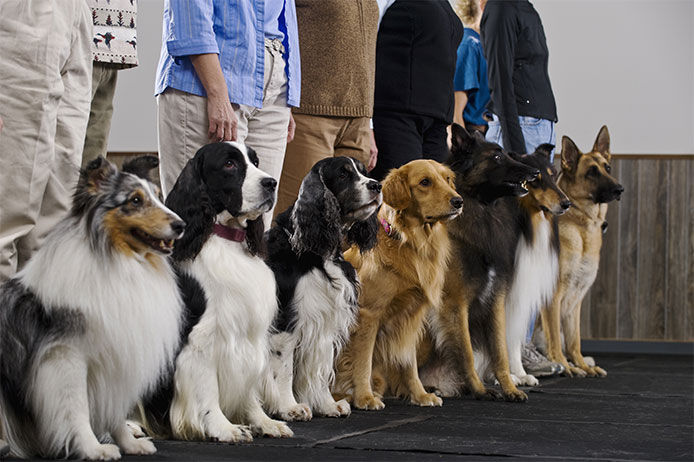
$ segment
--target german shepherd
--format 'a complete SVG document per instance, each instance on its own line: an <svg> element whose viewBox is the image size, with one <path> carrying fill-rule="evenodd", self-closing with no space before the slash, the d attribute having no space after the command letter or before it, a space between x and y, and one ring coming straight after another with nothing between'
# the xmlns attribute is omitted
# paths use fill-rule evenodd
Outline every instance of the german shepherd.
<svg viewBox="0 0 694 462"><path fill-rule="evenodd" d="M590 153L582 153L571 139L565 136L562 140L561 166L562 171L557 183L570 199L573 205L569 212L559 219L560 259L558 284L551 304L541 312L542 333L546 339L546 351L548 359L563 364L569 376L606 376L606 371L600 367L587 365L581 353L580 344L580 309L584 296L595 280L598 271L602 236L608 226L605 220L608 203L615 199L619 200L624 189L611 174L609 145L610 139L607 127L603 125L598 134ZM566 348L566 357L562 351L562 332ZM541 333L537 342L542 343ZM567 356L573 365L568 365Z"/></svg>
<svg viewBox="0 0 694 462"><path fill-rule="evenodd" d="M434 370L441 364L447 372L452 365L454 374L463 378L465 389L480 399L498 399L503 398L497 391L485 387L475 369L473 347L491 358L491 368L502 388L504 400L513 401L527 401L527 395L516 388L510 375L505 330L505 303L514 273L514 256L522 231L517 216L518 205L516 197L528 195L527 182L532 181L540 174L539 170L512 159L499 145L485 141L481 135L468 133L463 127L453 124L451 155L447 162L456 175L456 189L463 199L465 205L463 213L448 226L453 249L452 259L446 274L442 307L429 317L429 329L436 344L429 361ZM421 374L428 377L426 385L433 385L445 396L460 393L459 380L454 381L453 390L440 383L431 383L424 367ZM426 341L419 353L423 361L427 355Z"/></svg>

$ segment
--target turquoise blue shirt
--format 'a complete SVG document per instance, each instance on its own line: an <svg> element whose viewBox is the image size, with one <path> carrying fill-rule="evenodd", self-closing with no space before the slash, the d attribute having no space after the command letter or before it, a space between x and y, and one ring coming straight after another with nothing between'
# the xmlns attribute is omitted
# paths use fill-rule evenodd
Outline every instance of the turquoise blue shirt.
<svg viewBox="0 0 694 462"><path fill-rule="evenodd" d="M468 93L468 101L463 112L463 121L476 125L488 125L487 121L482 117L490 97L487 74L487 65L480 40L480 35L472 29L465 28L463 38L457 50L457 58L454 79L454 91L464 91Z"/></svg>
<svg viewBox="0 0 694 462"><path fill-rule="evenodd" d="M300 62L297 23L294 0L166 0L164 5L162 46L156 79L155 94L159 94L169 87L200 96L206 96L204 88L196 74L189 55L212 53L218 54L229 92L230 102L262 108L264 78L265 2L283 2L283 9L279 18L278 27L283 36L288 84L287 102L289 106L300 106Z"/></svg>

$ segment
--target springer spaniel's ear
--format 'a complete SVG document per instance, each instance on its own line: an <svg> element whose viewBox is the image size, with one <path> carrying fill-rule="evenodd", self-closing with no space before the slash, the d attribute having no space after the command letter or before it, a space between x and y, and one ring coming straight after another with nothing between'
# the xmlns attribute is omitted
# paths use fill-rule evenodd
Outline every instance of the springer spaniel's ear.
<svg viewBox="0 0 694 462"><path fill-rule="evenodd" d="M263 217L262 214L259 218L247 222L246 235L246 242L251 253L262 258L266 257L266 243L264 239L265 230L264 225Z"/></svg>
<svg viewBox="0 0 694 462"><path fill-rule="evenodd" d="M377 243L377 236L380 225L377 212L375 212L365 220L354 223L347 232L346 240L349 245L355 244L359 247L361 254L373 248Z"/></svg>
<svg viewBox="0 0 694 462"><path fill-rule="evenodd" d="M401 169L396 170L391 170L382 183L383 202L384 202L393 208L398 211L407 209L411 203L411 193L409 185L407 183L407 174Z"/></svg>
<svg viewBox="0 0 694 462"><path fill-rule="evenodd" d="M291 218L294 230L290 240L293 250L300 255L305 252L309 251L323 257L329 256L341 243L341 223L339 203L334 195L326 186L322 178L320 168L314 167L304 179L301 185L298 198L293 207Z"/></svg>
<svg viewBox="0 0 694 462"><path fill-rule="evenodd" d="M179 176L173 188L166 199L165 205L181 217L186 223L184 235L175 242L172 256L172 260L179 261L194 258L200 251L203 245L212 232L216 214L213 208L201 175L201 166L204 154L199 151L194 157L190 159Z"/></svg>
<svg viewBox="0 0 694 462"><path fill-rule="evenodd" d="M146 180L151 181L150 174L151 170L155 169L159 164L159 159L155 156L148 155L146 156L141 156L124 163L122 169L124 172L131 173Z"/></svg>

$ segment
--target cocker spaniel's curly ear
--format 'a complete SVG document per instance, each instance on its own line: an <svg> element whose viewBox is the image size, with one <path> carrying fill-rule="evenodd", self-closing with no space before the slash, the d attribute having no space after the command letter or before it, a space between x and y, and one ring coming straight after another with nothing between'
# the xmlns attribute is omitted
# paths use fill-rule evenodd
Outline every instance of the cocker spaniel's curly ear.
<svg viewBox="0 0 694 462"><path fill-rule="evenodd" d="M376 211L365 220L358 221L351 226L347 233L346 240L349 245L356 244L359 248L361 253L371 250L377 243L377 237L380 224Z"/></svg>
<svg viewBox="0 0 694 462"><path fill-rule="evenodd" d="M406 210L411 204L412 200L410 188L407 182L407 176L405 172L400 169L395 170L391 170L384 180L382 182L383 201L396 210Z"/></svg>
<svg viewBox="0 0 694 462"><path fill-rule="evenodd" d="M159 165L159 159L155 156L147 155L135 158L124 163L122 169L124 172L131 173L141 178L151 181L150 172Z"/></svg>
<svg viewBox="0 0 694 462"><path fill-rule="evenodd" d="M181 261L193 258L197 255L212 232L216 215L201 175L202 154L200 151L188 162L179 176L173 188L166 199L165 205L181 217L187 224L182 238L176 240L171 258L176 261Z"/></svg>
<svg viewBox="0 0 694 462"><path fill-rule="evenodd" d="M306 251L325 257L341 245L341 223L339 203L333 193L328 189L323 181L320 168L314 166L302 182L298 198L293 207L291 218L294 230L290 240L293 250L300 255Z"/></svg>
<svg viewBox="0 0 694 462"><path fill-rule="evenodd" d="M265 232L263 217L262 215L254 220L247 221L246 234L246 242L251 253L262 258L266 257L266 242L264 238Z"/></svg>

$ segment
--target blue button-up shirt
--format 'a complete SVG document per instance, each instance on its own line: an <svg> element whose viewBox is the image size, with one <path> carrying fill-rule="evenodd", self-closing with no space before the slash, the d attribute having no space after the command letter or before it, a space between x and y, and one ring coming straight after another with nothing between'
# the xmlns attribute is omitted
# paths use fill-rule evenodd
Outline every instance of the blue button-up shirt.
<svg viewBox="0 0 694 462"><path fill-rule="evenodd" d="M163 43L157 71L155 94L159 94L169 87L182 91L206 97L204 88L194 69L189 55L212 53L218 54L229 92L230 102L261 108L264 90L264 16L265 2L284 2L284 7L279 22L280 30L284 33L283 44L285 48L286 70L288 80L287 99L288 106L300 106L300 62L297 23L294 0L165 0L163 20Z"/></svg>

